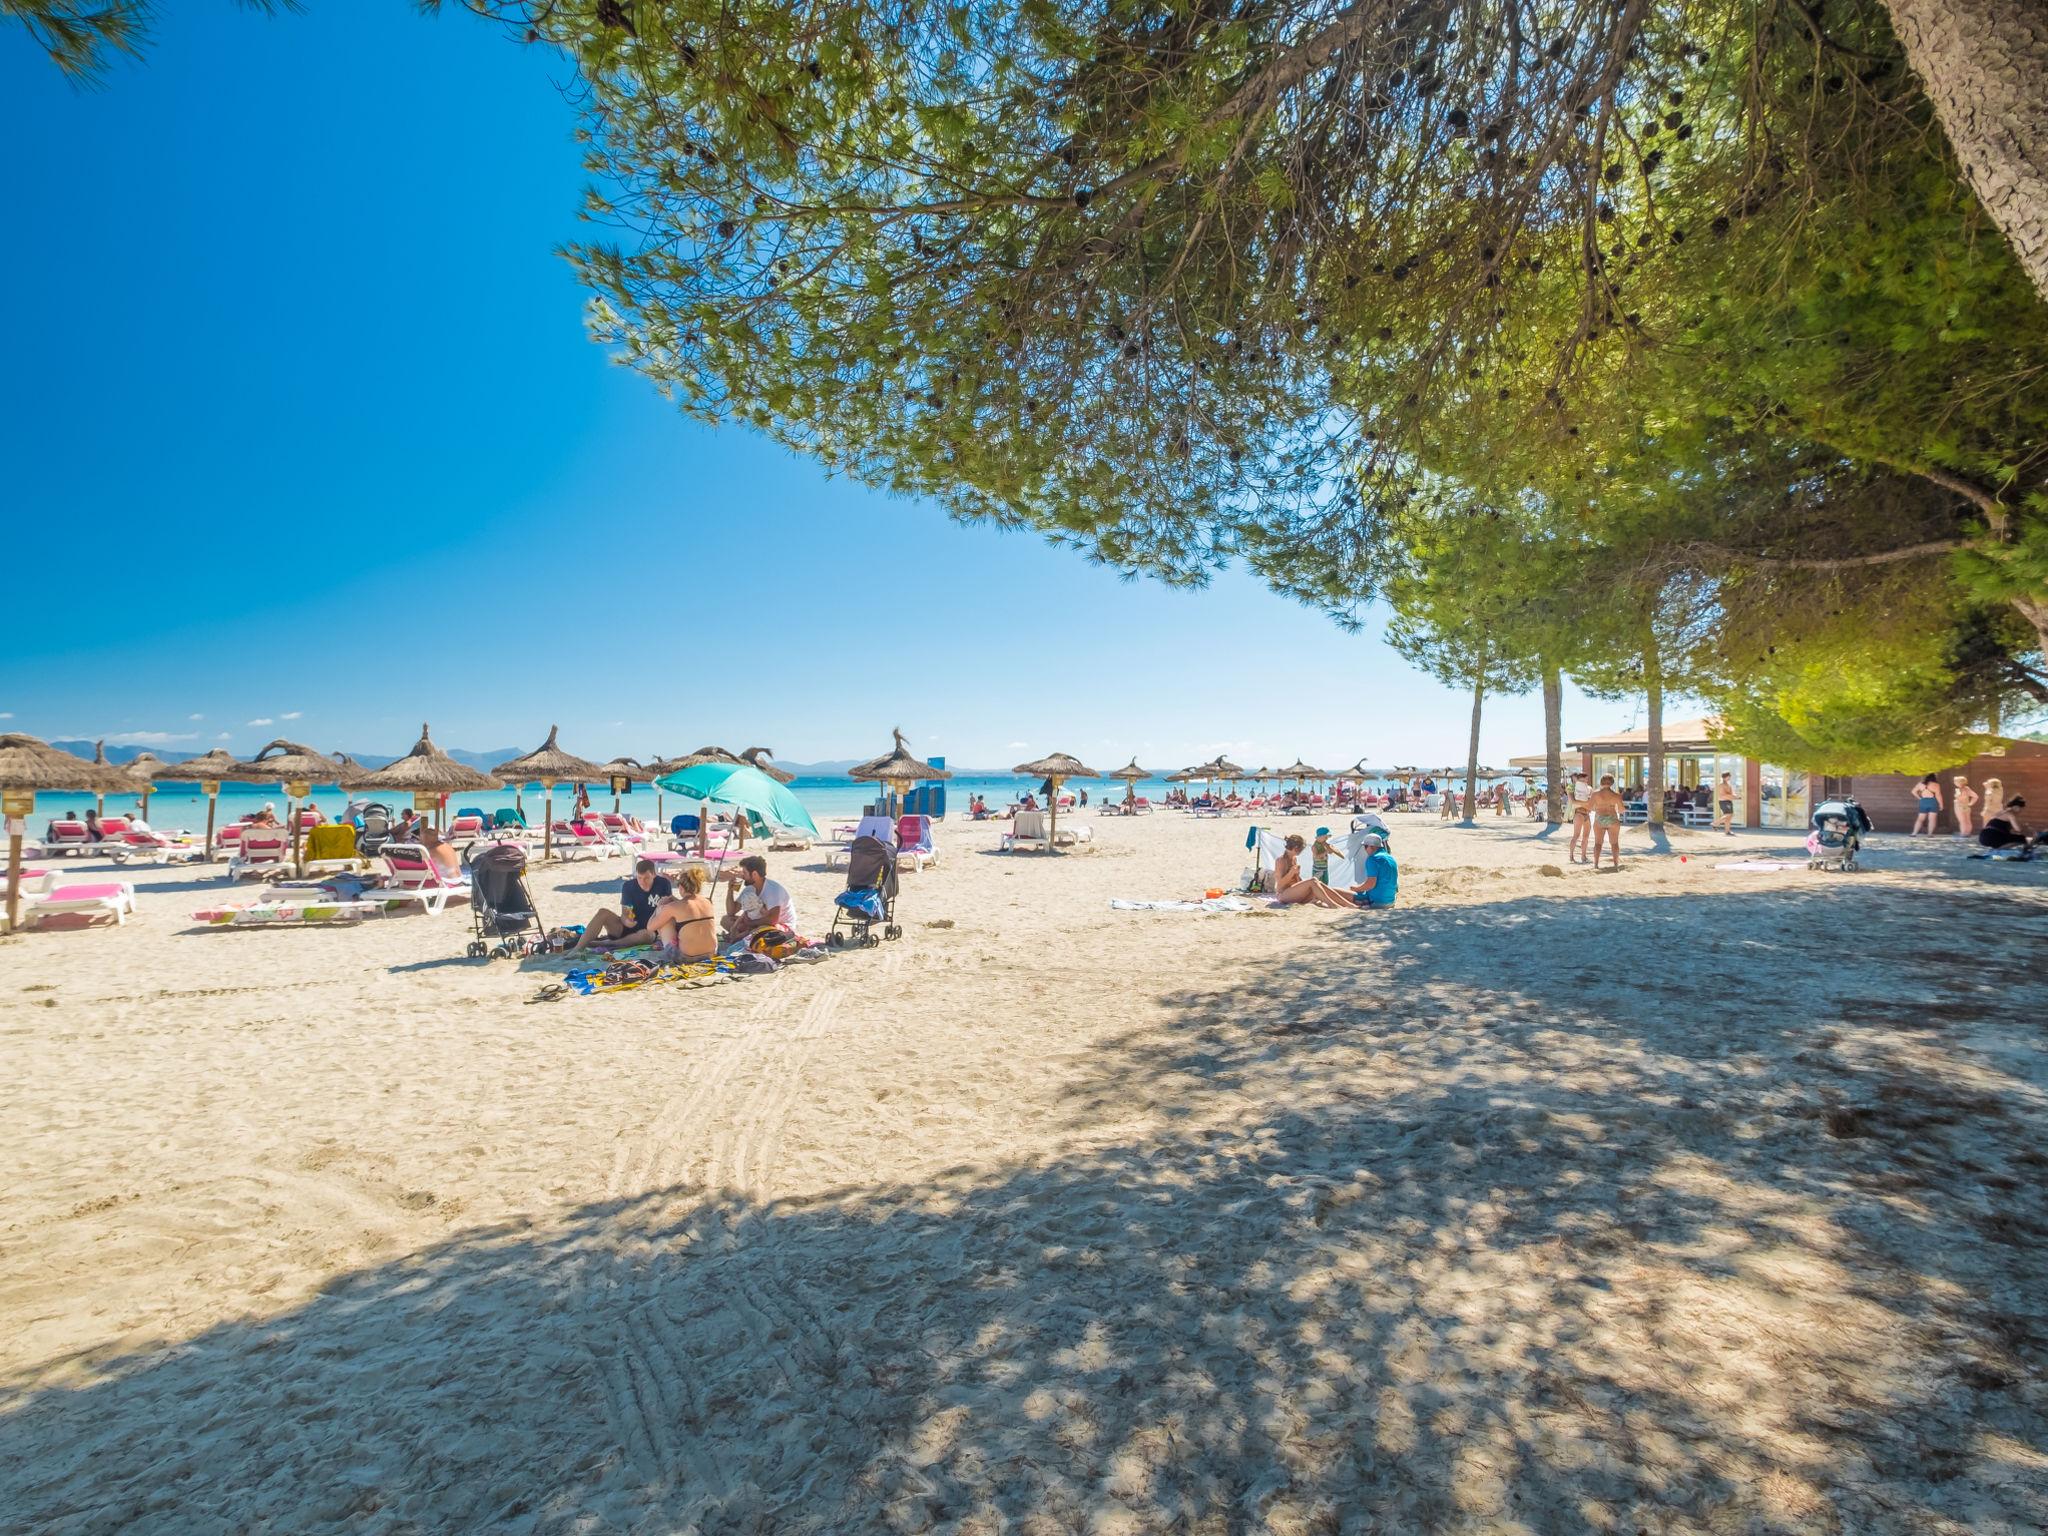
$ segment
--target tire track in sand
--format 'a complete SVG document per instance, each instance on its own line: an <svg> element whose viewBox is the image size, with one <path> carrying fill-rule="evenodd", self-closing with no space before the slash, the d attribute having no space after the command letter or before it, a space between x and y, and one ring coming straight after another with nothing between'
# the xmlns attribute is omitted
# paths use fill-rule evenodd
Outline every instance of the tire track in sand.
<svg viewBox="0 0 2048 1536"><path fill-rule="evenodd" d="M841 1349L819 1313L789 1281L758 1210L771 1194L790 1116L800 1097L804 1076L839 1011L846 989L827 983L786 1030L768 1023L791 1000L781 987L771 989L745 1017L742 1030L615 1160L609 1191L617 1199L675 1187L701 1166L698 1188L739 1197L744 1207L735 1219L724 1201L710 1206L679 1264L663 1253L618 1291L586 1293L593 1336L583 1338L616 1440L645 1484L686 1488L697 1500L722 1501L762 1487L760 1459L775 1437L750 1435L748 1411L825 1411L821 1384L838 1376ZM750 1066L755 1079L725 1115L723 1102Z"/></svg>

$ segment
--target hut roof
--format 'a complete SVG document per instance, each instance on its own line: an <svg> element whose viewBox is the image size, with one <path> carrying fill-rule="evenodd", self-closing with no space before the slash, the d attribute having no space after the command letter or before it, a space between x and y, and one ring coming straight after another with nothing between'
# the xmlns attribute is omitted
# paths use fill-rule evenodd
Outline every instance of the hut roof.
<svg viewBox="0 0 2048 1536"><path fill-rule="evenodd" d="M338 783L345 773L341 764L302 744L279 738L270 742L253 757L238 764L233 776L239 780L254 782L277 782Z"/></svg>
<svg viewBox="0 0 2048 1536"><path fill-rule="evenodd" d="M1127 765L1111 772L1108 777L1134 782L1156 776L1153 771L1138 766L1134 756Z"/></svg>
<svg viewBox="0 0 2048 1536"><path fill-rule="evenodd" d="M24 733L0 733L0 788L35 791L80 791L96 793L115 793L136 788L138 783L113 764L80 758Z"/></svg>
<svg viewBox="0 0 2048 1536"><path fill-rule="evenodd" d="M139 754L121 767L128 775L139 783L149 784L167 765L153 753L144 752Z"/></svg>
<svg viewBox="0 0 2048 1536"><path fill-rule="evenodd" d="M198 757L179 762L165 764L156 770L154 776L157 780L183 782L219 781L233 778L240 765L234 757L223 750L216 748Z"/></svg>
<svg viewBox="0 0 2048 1536"><path fill-rule="evenodd" d="M1019 774L1060 779L1073 778L1101 778L1101 774L1081 763L1077 758L1065 753L1055 753L1040 759L1016 766L1012 771Z"/></svg>
<svg viewBox="0 0 2048 1536"><path fill-rule="evenodd" d="M619 756L600 765L600 777L608 780L622 776L632 783L650 783L655 775L656 770L629 757Z"/></svg>
<svg viewBox="0 0 2048 1536"><path fill-rule="evenodd" d="M490 773L508 785L539 781L566 782L594 781L606 777L602 767L560 749L557 743L558 726L552 726L547 739L540 747L525 755L494 766Z"/></svg>
<svg viewBox="0 0 2048 1536"><path fill-rule="evenodd" d="M756 768L780 784L786 785L793 782L795 775L780 768L772 762L773 750L765 747L749 747L739 754L742 761Z"/></svg>
<svg viewBox="0 0 2048 1536"><path fill-rule="evenodd" d="M1327 776L1324 770L1308 765L1298 758L1296 763L1276 771L1280 775L1287 778L1322 778Z"/></svg>
<svg viewBox="0 0 2048 1536"><path fill-rule="evenodd" d="M903 733L898 728L893 731L894 745L893 752L853 767L848 776L858 780L885 782L905 782L921 780L942 780L952 777L950 771L934 767L910 755Z"/></svg>
<svg viewBox="0 0 2048 1536"><path fill-rule="evenodd" d="M1206 766L1210 775L1216 778L1239 779L1246 777L1246 770L1226 758L1219 756Z"/></svg>
<svg viewBox="0 0 2048 1536"><path fill-rule="evenodd" d="M456 761L431 742L428 726L423 723L421 736L409 753L383 768L354 775L349 787L355 789L436 793L487 790L499 787L497 780L490 775Z"/></svg>

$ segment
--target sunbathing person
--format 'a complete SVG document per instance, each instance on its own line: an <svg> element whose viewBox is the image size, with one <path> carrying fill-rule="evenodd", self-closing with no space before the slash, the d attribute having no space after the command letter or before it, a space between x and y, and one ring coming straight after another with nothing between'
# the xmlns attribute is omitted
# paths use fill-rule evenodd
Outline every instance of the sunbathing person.
<svg viewBox="0 0 2048 1536"><path fill-rule="evenodd" d="M717 952L716 922L711 903L703 897L704 873L696 867L686 867L677 878L678 891L674 898L663 902L653 911L647 930L665 957L683 961L700 961L713 959Z"/></svg>
<svg viewBox="0 0 2048 1536"><path fill-rule="evenodd" d="M419 828L418 842L444 880L463 880L467 878L462 866L460 856L455 847L432 828L424 825Z"/></svg>
<svg viewBox="0 0 2048 1536"><path fill-rule="evenodd" d="M658 907L673 896L673 888L667 879L659 875L653 862L643 858L636 862L633 875L621 883L620 910L602 909L591 918L575 948L579 950L594 947L623 947L646 942L649 937L649 925Z"/></svg>
<svg viewBox="0 0 2048 1536"><path fill-rule="evenodd" d="M1350 897L1317 880L1304 876L1300 867L1300 855L1307 844L1301 835L1291 835L1286 838L1283 852L1276 861L1273 878L1273 892L1276 901L1283 904L1306 904L1333 909L1354 910L1354 903Z"/></svg>

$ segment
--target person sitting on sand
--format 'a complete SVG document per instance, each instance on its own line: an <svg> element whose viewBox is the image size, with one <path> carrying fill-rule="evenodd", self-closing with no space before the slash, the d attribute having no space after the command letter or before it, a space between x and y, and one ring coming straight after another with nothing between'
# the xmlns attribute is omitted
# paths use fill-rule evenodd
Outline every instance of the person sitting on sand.
<svg viewBox="0 0 2048 1536"><path fill-rule="evenodd" d="M693 866L684 868L677 877L677 894L656 908L648 924L648 931L665 958L681 961L702 961L714 958L717 951L715 918L711 904L702 894L705 877L703 871Z"/></svg>
<svg viewBox="0 0 2048 1536"><path fill-rule="evenodd" d="M1593 821L1591 865L1598 871L1600 851L1604 839L1612 848L1612 870L1619 871L1619 833L1625 806L1624 797L1614 788L1614 775L1601 776L1598 788L1590 795L1587 805Z"/></svg>
<svg viewBox="0 0 2048 1536"><path fill-rule="evenodd" d="M646 942L649 937L649 926L657 909L674 895L668 879L659 875L652 860L643 858L636 861L633 874L622 882L619 910L601 909L590 919L575 949L624 947Z"/></svg>
<svg viewBox="0 0 2048 1536"><path fill-rule="evenodd" d="M1304 875L1300 866L1300 855L1307 843L1299 833L1285 838L1284 850L1276 860L1272 881L1273 899L1282 904L1312 905L1333 909L1349 909L1354 905L1348 896L1319 881Z"/></svg>
<svg viewBox="0 0 2048 1536"><path fill-rule="evenodd" d="M792 898L786 887L768 877L768 862L757 854L740 859L728 890L723 930L727 942L743 939L757 931L780 928L794 934L798 931Z"/></svg>
<svg viewBox="0 0 2048 1536"><path fill-rule="evenodd" d="M2018 845L2026 854L2031 852L2037 840L2029 835L2022 819L2016 812L2024 809L2027 803L2025 797L2016 795L2004 802L2000 810L1986 820L1977 837L1981 847L1994 850Z"/></svg>
<svg viewBox="0 0 2048 1536"><path fill-rule="evenodd" d="M1351 902L1357 907L1390 907L1396 904L1398 889L1398 865L1387 849L1385 839L1376 833L1367 832L1360 842L1366 853L1362 872L1365 877L1359 884L1348 887L1347 893Z"/></svg>

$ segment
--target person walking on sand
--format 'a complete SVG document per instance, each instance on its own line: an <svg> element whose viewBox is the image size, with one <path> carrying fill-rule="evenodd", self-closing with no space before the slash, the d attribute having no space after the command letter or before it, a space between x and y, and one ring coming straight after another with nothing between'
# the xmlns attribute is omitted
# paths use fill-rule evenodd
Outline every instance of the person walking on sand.
<svg viewBox="0 0 2048 1536"><path fill-rule="evenodd" d="M1570 863L1583 862L1590 840L1592 824L1589 802L1593 790L1587 772L1580 770L1573 774L1570 785L1570 796L1572 812L1572 830L1570 846Z"/></svg>
<svg viewBox="0 0 2048 1536"><path fill-rule="evenodd" d="M1716 817L1714 825L1731 837L1735 836L1733 824L1736 800L1736 789L1730 772L1722 772L1715 794Z"/></svg>
<svg viewBox="0 0 2048 1536"><path fill-rule="evenodd" d="M1610 872L1619 872L1619 835L1624 806L1623 796L1614 788L1614 776L1602 775L1598 788L1589 797L1588 808L1593 820L1591 865L1598 871L1601 845L1604 839L1612 849Z"/></svg>
<svg viewBox="0 0 2048 1536"><path fill-rule="evenodd" d="M1957 827L1956 838L1968 840L1973 834L1972 810L1979 802L1980 797L1970 785L1965 775L1958 774L1953 777L1952 804Z"/></svg>
<svg viewBox="0 0 2048 1536"><path fill-rule="evenodd" d="M1915 785L1916 815L1910 835L1936 835L1942 805L1942 788L1936 774L1928 773Z"/></svg>

